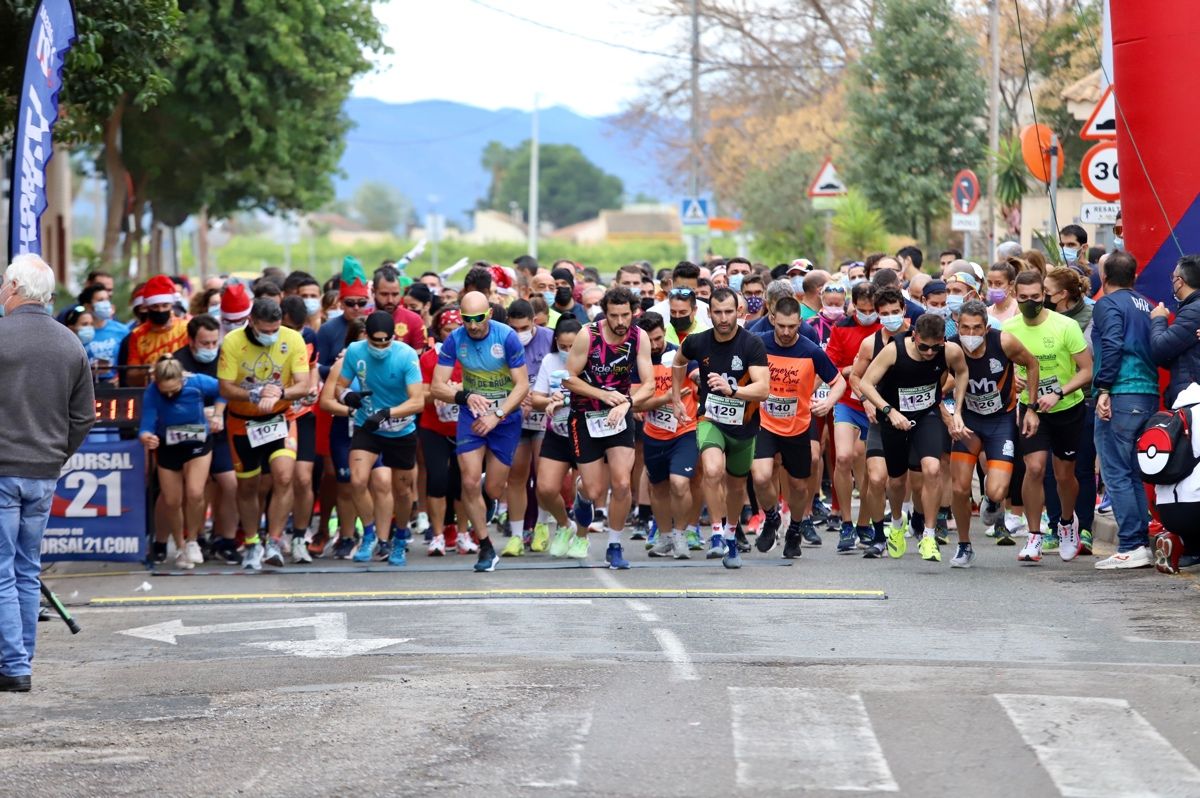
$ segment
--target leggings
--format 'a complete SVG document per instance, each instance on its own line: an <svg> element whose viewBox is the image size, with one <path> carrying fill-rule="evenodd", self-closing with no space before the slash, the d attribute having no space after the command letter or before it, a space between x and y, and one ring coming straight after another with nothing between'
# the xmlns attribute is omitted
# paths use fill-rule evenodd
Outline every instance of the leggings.
<svg viewBox="0 0 1200 798"><path fill-rule="evenodd" d="M455 441L453 437L448 437L429 429L419 428L419 439L424 453L427 476L427 493L432 498L444 498L451 502L459 500L461 496L461 477L457 457L455 453Z"/></svg>

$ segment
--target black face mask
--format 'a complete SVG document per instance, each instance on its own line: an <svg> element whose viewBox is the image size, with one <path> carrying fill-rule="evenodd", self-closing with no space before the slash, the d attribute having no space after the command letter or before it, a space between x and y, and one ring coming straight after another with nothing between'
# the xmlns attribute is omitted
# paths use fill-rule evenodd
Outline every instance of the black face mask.
<svg viewBox="0 0 1200 798"><path fill-rule="evenodd" d="M181 390L171 394L162 393L163 398L169 401L174 401L178 399L181 394Z"/></svg>
<svg viewBox="0 0 1200 798"><path fill-rule="evenodd" d="M1028 319L1035 319L1046 306L1043 301L1031 300L1027 300L1018 303L1020 309L1023 316Z"/></svg>
<svg viewBox="0 0 1200 798"><path fill-rule="evenodd" d="M565 307L571 302L572 296L572 292L570 288L564 287L558 287L555 293L555 305L561 307Z"/></svg>
<svg viewBox="0 0 1200 798"><path fill-rule="evenodd" d="M692 319L689 317L673 317L669 320L672 326L676 331L683 331L689 329L692 324Z"/></svg>
<svg viewBox="0 0 1200 798"><path fill-rule="evenodd" d="M655 304L655 300L653 296L643 296L640 300L640 306L643 312L649 311Z"/></svg>
<svg viewBox="0 0 1200 798"><path fill-rule="evenodd" d="M172 317L172 313L170 310L162 311L156 311L152 310L147 312L147 318L153 325L162 326L168 323Z"/></svg>

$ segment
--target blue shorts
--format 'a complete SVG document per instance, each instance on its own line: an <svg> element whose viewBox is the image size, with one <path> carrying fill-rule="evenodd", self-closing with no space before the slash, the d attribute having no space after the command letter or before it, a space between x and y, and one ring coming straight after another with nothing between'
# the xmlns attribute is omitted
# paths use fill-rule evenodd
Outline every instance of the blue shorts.
<svg viewBox="0 0 1200 798"><path fill-rule="evenodd" d="M212 459L210 469L210 474L215 475L234 471L233 461L228 438L223 432L211 436L213 442L212 451Z"/></svg>
<svg viewBox="0 0 1200 798"><path fill-rule="evenodd" d="M349 418L339 416L333 418L330 427L330 458L333 464L336 483L347 484L351 483L350 454L352 440L350 431ZM373 468L384 468L382 454L377 460Z"/></svg>
<svg viewBox="0 0 1200 798"><path fill-rule="evenodd" d="M488 436L480 437L473 432L472 425L475 419L470 412L460 412L456 435L456 453L460 455L485 447L505 466L511 466L517 449L521 440L522 418L520 413L516 412L507 417L496 426Z"/></svg>
<svg viewBox="0 0 1200 798"><path fill-rule="evenodd" d="M651 484L660 484L673 475L690 479L696 475L696 469L699 456L696 431L691 431L671 440L665 441L648 436L643 436L644 456L644 463L648 479Z"/></svg>
<svg viewBox="0 0 1200 798"><path fill-rule="evenodd" d="M963 417L966 426L975 433L975 439L971 441L954 441L952 447L952 458L961 460L974 462L980 450L985 454L989 468L995 467L1004 468L1004 463L1011 467L1015 458L1015 445L1018 437L1016 410L1005 411L986 416L980 415L969 410L964 410Z"/></svg>
<svg viewBox="0 0 1200 798"><path fill-rule="evenodd" d="M858 410L842 403L838 403L834 408L833 420L834 424L845 423L855 424L859 428L860 434L860 440L866 440L867 436L869 423L865 411Z"/></svg>

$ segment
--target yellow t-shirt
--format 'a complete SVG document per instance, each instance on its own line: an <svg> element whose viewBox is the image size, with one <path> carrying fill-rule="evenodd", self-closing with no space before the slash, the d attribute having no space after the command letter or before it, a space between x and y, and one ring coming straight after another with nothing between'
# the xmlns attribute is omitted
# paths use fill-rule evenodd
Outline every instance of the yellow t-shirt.
<svg viewBox="0 0 1200 798"><path fill-rule="evenodd" d="M309 367L306 345L300 332L280 326L278 340L268 348L251 343L243 329L234 330L227 335L222 343L218 369L218 379L230 381L247 390L273 384L284 390L293 384L295 375L308 373ZM240 401L231 401L228 406L231 413L244 417L259 417L263 415L255 403ZM280 400L269 415L281 413L291 405L290 401Z"/></svg>

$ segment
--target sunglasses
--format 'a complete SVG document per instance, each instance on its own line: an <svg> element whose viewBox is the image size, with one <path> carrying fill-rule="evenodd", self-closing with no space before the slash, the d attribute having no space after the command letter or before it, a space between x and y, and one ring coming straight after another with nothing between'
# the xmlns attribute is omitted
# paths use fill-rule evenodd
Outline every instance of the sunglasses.
<svg viewBox="0 0 1200 798"><path fill-rule="evenodd" d="M346 307L359 309L364 308L368 305L368 301L364 299L354 300L348 299L341 302Z"/></svg>
<svg viewBox="0 0 1200 798"><path fill-rule="evenodd" d="M939 352L943 350L945 345L944 344L935 344L931 345L917 342L916 346L920 352Z"/></svg>
<svg viewBox="0 0 1200 798"><path fill-rule="evenodd" d="M462 322L467 323L476 324L483 323L487 318L488 314L486 312L479 314L461 314Z"/></svg>
<svg viewBox="0 0 1200 798"><path fill-rule="evenodd" d="M372 337L368 339L370 343L374 345L380 347L384 347L389 346L392 340L390 337L386 338L376 337Z"/></svg>
<svg viewBox="0 0 1200 798"><path fill-rule="evenodd" d="M671 297L680 297L685 298L693 296L696 292L690 288L683 287L679 288L674 288L670 290L669 295Z"/></svg>

